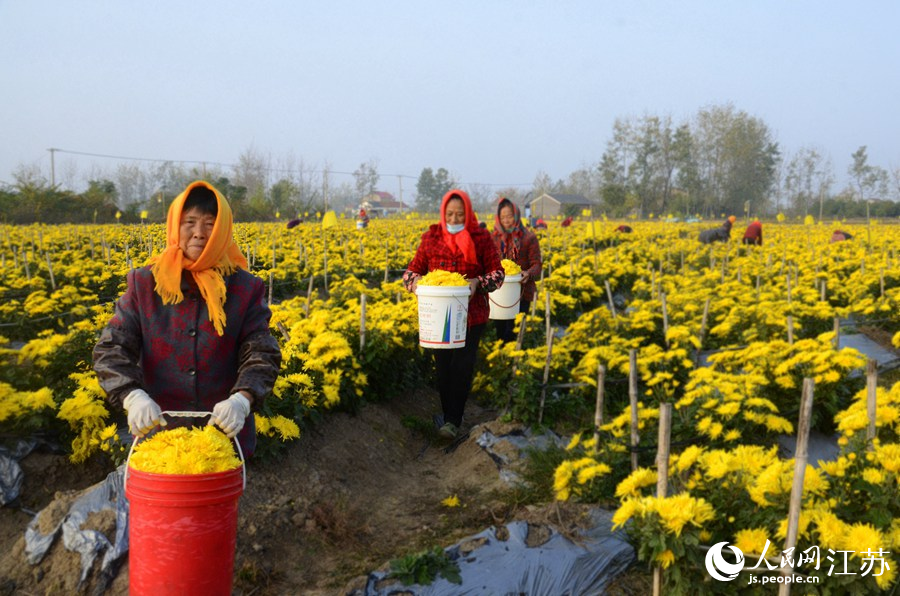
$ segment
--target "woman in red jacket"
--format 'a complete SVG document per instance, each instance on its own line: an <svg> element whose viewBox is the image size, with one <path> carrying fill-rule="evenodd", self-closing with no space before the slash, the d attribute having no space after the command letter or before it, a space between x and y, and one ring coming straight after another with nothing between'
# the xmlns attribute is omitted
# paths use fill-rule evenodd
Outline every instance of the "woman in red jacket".
<svg viewBox="0 0 900 596"><path fill-rule="evenodd" d="M463 190L449 190L443 198L440 211L440 223L431 225L423 235L416 253L403 276L404 285L410 292L415 292L419 278L432 270L442 270L460 273L469 280L470 294L467 317L466 343L463 348L434 350L438 387L443 413L440 435L450 440L457 436L472 383L479 341L487 322L489 313L488 293L503 285L504 274L499 256L488 232L479 226L468 196Z"/></svg>
<svg viewBox="0 0 900 596"><path fill-rule="evenodd" d="M536 292L535 278L540 276L542 262L539 242L535 234L523 226L519 209L514 203L504 197L499 203L492 234L492 238L501 258L515 261L522 269L522 291L519 312L527 312ZM498 338L506 342L514 340L514 320L494 320Z"/></svg>

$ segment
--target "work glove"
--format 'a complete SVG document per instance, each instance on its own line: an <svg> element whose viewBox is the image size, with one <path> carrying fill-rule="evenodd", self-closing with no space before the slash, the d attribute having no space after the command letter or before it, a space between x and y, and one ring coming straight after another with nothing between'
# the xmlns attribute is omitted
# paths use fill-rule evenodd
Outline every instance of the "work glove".
<svg viewBox="0 0 900 596"><path fill-rule="evenodd" d="M245 420L250 413L250 401L240 393L235 393L226 399L215 404L208 425L216 424L230 439L238 434L244 426Z"/></svg>
<svg viewBox="0 0 900 596"><path fill-rule="evenodd" d="M127 419L130 432L134 435L142 437L152 430L155 426L166 426L165 420L161 419L161 410L157 403L142 389L135 389L128 394L123 401L124 406L127 412Z"/></svg>

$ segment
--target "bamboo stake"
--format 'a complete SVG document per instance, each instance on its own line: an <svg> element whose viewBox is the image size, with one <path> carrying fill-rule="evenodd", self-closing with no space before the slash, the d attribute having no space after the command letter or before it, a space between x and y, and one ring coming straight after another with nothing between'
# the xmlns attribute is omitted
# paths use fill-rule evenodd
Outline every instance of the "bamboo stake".
<svg viewBox="0 0 900 596"><path fill-rule="evenodd" d="M268 303L270 306L273 302L274 275L274 270L269 270L269 278L268 299Z"/></svg>
<svg viewBox="0 0 900 596"><path fill-rule="evenodd" d="M45 256L48 268L49 276L52 290L56 291L56 286L53 268L49 253L45 253Z"/></svg>
<svg viewBox="0 0 900 596"><path fill-rule="evenodd" d="M660 295L663 321L664 338L667 349L669 347L667 338L668 334L668 320L667 309L666 296L665 292L660 291Z"/></svg>
<svg viewBox="0 0 900 596"><path fill-rule="evenodd" d="M604 283L608 299L610 309L613 319L615 319L617 315L616 314L615 303L614 305L613 295L611 291L611 287L608 280L605 280Z"/></svg>
<svg viewBox="0 0 900 596"><path fill-rule="evenodd" d="M791 346L794 342L794 329L793 316L788 314L787 319L787 327L788 341Z"/></svg>
<svg viewBox="0 0 900 596"><path fill-rule="evenodd" d="M551 307L550 294L549 289L545 289L545 334L546 340L549 346L551 332Z"/></svg>
<svg viewBox="0 0 900 596"><path fill-rule="evenodd" d="M668 464L670 447L670 435L672 408L672 403L661 403L659 412L660 416L659 422L658 447L656 460L657 468L657 498L664 498L667 493ZM662 592L662 569L656 564L653 571L653 596L659 596Z"/></svg>
<svg viewBox="0 0 900 596"><path fill-rule="evenodd" d="M638 398L637 376L636 349L629 349L629 395L631 418L631 455L632 471L636 470L638 466L638 455L636 449L639 443L637 402Z"/></svg>
<svg viewBox="0 0 900 596"><path fill-rule="evenodd" d="M800 514L801 513L803 485L808 458L808 444L813 401L814 397L814 380L806 377L803 382L803 387L795 453L795 462L792 488L789 509L788 521L784 552L796 547ZM791 587L789 583L782 583L779 587L779 596L789 596ZM781 575L787 576L793 573L793 569L785 564L781 569Z"/></svg>
<svg viewBox="0 0 900 596"><path fill-rule="evenodd" d="M835 316L833 324L833 331L834 335L833 342L834 349L837 350L840 348L840 319Z"/></svg>
<svg viewBox="0 0 900 596"><path fill-rule="evenodd" d="M30 281L31 279L29 263L28 254L27 248L23 245L21 250L23 257L24 266L27 280Z"/></svg>
<svg viewBox="0 0 900 596"><path fill-rule="evenodd" d="M553 340L553 336L551 333L547 338L547 354L544 371L542 388L538 416L538 425L540 426L542 423L543 414L549 378L550 367L552 355Z"/></svg>
<svg viewBox="0 0 900 596"><path fill-rule="evenodd" d="M324 268L323 273L323 288L326 296L328 296L328 263L327 259L328 247L327 236L324 229L322 230L323 236L323 264Z"/></svg>
<svg viewBox="0 0 900 596"><path fill-rule="evenodd" d="M310 275L308 288L307 295L307 299L304 307L305 314L308 318L310 309L312 292L313 290L314 277L311 273Z"/></svg>
<svg viewBox="0 0 900 596"><path fill-rule="evenodd" d="M662 498L667 496L668 467L670 448L670 437L672 413L672 403L661 403L659 411L659 425L658 446L656 462L657 468L657 497Z"/></svg>
<svg viewBox="0 0 900 596"><path fill-rule="evenodd" d="M361 294L360 299L360 307L361 311L360 318L360 353L362 353L365 347L366 339L366 306L367 298L365 294Z"/></svg>
<svg viewBox="0 0 900 596"><path fill-rule="evenodd" d="M866 437L867 441L867 452L874 452L874 440L876 436L877 389L877 363L873 358L867 361L866 377L867 381L866 387L867 395L867 414L868 420Z"/></svg>
<svg viewBox="0 0 900 596"><path fill-rule="evenodd" d="M699 366L702 347L705 338L707 327L710 304L710 299L708 296L705 302L698 339L698 345L695 356L695 365Z"/></svg>
<svg viewBox="0 0 900 596"><path fill-rule="evenodd" d="M606 368L601 363L598 367L597 386L595 412L594 424L595 428L594 434L595 444L599 445L599 439L600 429L604 423L604 400L605 380Z"/></svg>

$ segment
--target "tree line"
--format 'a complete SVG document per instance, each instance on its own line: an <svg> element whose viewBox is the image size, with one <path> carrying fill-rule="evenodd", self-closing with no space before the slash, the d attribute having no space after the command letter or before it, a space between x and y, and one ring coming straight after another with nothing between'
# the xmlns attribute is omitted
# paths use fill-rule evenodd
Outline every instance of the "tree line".
<svg viewBox="0 0 900 596"><path fill-rule="evenodd" d="M581 194L597 206L596 211L614 216L693 215L716 217L724 213L769 217L780 211L790 215L825 217L900 217L900 166L889 170L869 163L866 145L856 149L847 172L849 185L835 189L836 174L828 156L815 147L804 147L791 154L784 153L766 122L728 104L703 108L687 121L674 123L670 116L649 115L616 119L601 158L554 182L546 173L538 172L530 188L495 188L481 184L463 184L478 210L490 210L498 196L506 196L521 203L545 193ZM93 170L83 192L74 192L76 168L62 168L61 182L48 181L39 169L21 166L13 175L15 183L0 190L0 221L11 223L57 222L163 221L168 204L192 179L205 178L222 190L232 203L237 220L260 221L308 216L326 209L355 210L363 199L377 190L381 180L376 159L369 159L352 172L336 172L328 166L316 167L290 157L278 161L252 148L242 153L235 164L187 167L171 161L144 166L131 162L106 171ZM415 182L413 196L394 197L421 212L436 212L445 191L460 185L457 176L442 167L424 167Z"/></svg>

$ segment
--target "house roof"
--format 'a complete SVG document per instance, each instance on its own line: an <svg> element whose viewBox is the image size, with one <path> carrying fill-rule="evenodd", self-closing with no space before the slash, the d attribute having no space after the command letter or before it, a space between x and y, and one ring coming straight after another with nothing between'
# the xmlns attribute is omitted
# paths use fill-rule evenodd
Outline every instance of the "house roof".
<svg viewBox="0 0 900 596"><path fill-rule="evenodd" d="M410 207L404 203L394 200L383 200L372 204L372 209L410 209Z"/></svg>
<svg viewBox="0 0 900 596"><path fill-rule="evenodd" d="M376 191L372 193L363 198L369 200L373 202L382 203L386 201L395 201L394 197L391 193L380 191Z"/></svg>
<svg viewBox="0 0 900 596"><path fill-rule="evenodd" d="M555 194L545 193L530 202L529 204L533 203L542 198L546 197L561 204L572 205L590 205L592 204L590 200L579 194Z"/></svg>

